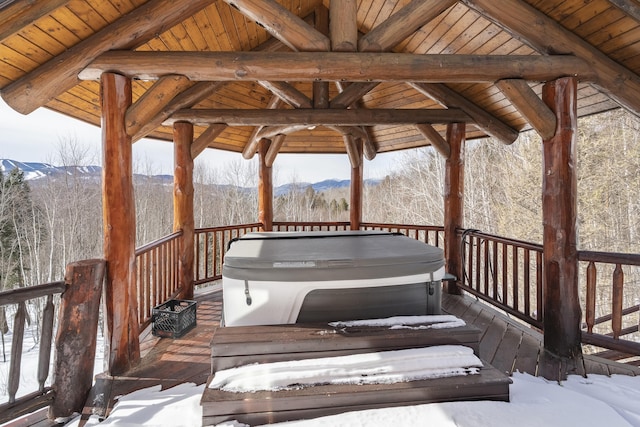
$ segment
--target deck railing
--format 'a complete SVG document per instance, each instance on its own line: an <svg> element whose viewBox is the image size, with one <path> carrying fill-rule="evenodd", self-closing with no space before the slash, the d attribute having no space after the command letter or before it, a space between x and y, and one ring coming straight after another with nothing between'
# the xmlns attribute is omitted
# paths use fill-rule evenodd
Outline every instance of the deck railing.
<svg viewBox="0 0 640 427"><path fill-rule="evenodd" d="M492 235L473 230L465 230L462 234L463 249L462 254L463 276L459 281L461 287L466 291L537 328L542 329L543 310L542 305L542 271L543 266L542 255L542 246L522 241Z"/></svg>
<svg viewBox="0 0 640 427"><path fill-rule="evenodd" d="M55 307L54 306L54 295L63 293L66 289L66 285L64 281L63 281L12 290L0 293L0 307L4 308L10 305L16 306L13 322L12 340L7 383L8 401L0 406L0 424L47 406L52 402L54 395L51 386L45 386L49 373L51 358ZM20 383L23 351L23 344L26 320L29 316L27 312L27 301L33 301L41 300L43 304L42 316L40 328L38 364L37 374L38 389L20 397L16 398Z"/></svg>
<svg viewBox="0 0 640 427"><path fill-rule="evenodd" d="M180 249L180 239L183 231L179 231L136 249L136 265L138 300L138 313L141 330L150 324L153 308L173 297L179 292L178 267Z"/></svg>
<svg viewBox="0 0 640 427"><path fill-rule="evenodd" d="M231 226L204 228L195 230L194 243L195 247L194 264L194 284L199 285L221 279L222 277L222 266L224 261L224 257L228 249L229 242L247 233L260 230L262 224L258 223L247 224Z"/></svg>
<svg viewBox="0 0 640 427"><path fill-rule="evenodd" d="M578 257L580 262L582 299L584 320L582 337L583 343L605 348L625 354L640 355L640 336L639 332L640 312L640 254L633 254L580 251Z"/></svg>
<svg viewBox="0 0 640 427"><path fill-rule="evenodd" d="M461 230L463 275L457 282L464 290L538 329L543 329L543 254L541 245L493 235L474 230ZM637 342L640 308L640 255L620 254L581 251L579 257L582 272L579 283L583 296L582 301L584 320L584 343L640 356L640 346ZM195 255L194 268L195 284L200 285L222 278L222 264L230 241L247 233L260 230L261 223L199 229L195 231ZM166 238L161 244L169 246L157 255L143 255L143 247L139 251L139 281L141 285L140 296L157 295L156 299L140 300L146 321L150 318L149 310L177 290L176 285L162 287L147 285L149 276L175 280L177 269L177 247L170 243L180 235L174 234ZM401 233L425 243L440 247L444 246L444 227L434 226L363 223L360 230L378 230ZM338 231L351 229L348 222L274 222L273 231ZM614 301L610 307L599 301ZM605 274L610 285L603 285ZM146 247L145 253L158 243Z"/></svg>

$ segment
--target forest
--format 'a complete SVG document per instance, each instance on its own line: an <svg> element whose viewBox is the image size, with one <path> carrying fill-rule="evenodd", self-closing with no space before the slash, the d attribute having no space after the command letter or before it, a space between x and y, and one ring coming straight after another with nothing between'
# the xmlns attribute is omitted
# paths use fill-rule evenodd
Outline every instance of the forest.
<svg viewBox="0 0 640 427"><path fill-rule="evenodd" d="M0 290L62 280L66 263L77 260L102 257L101 185L99 179L71 173L26 182L18 170L0 175ZM580 119L577 147L579 234L579 249L639 253L640 214L638 192L640 188L640 120L622 111L616 110L599 116ZM465 156L465 227L536 243L542 242L541 193L542 168L541 141L534 132L524 132L514 144L506 146L491 139L467 141ZM363 220L367 222L432 225L443 225L443 200L444 158L430 148L406 150L382 182L364 187ZM194 172L196 228L257 222L257 172L254 162L238 161L219 166L197 164ZM348 189L319 192L293 182L291 192L274 197L274 221L349 221ZM138 246L172 232L172 185L153 178L150 170L138 164L135 184ZM71 139L59 143L57 163L62 166L88 165L96 162Z"/></svg>

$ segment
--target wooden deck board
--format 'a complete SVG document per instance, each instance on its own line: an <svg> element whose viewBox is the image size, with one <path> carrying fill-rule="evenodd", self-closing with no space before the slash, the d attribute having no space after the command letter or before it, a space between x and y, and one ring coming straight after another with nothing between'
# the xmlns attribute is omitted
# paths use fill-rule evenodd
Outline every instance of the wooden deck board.
<svg viewBox="0 0 640 427"><path fill-rule="evenodd" d="M493 358L490 363L497 369L509 375L512 374L519 347L522 339L523 333L519 330L510 325L508 325L505 333L499 345Z"/></svg>

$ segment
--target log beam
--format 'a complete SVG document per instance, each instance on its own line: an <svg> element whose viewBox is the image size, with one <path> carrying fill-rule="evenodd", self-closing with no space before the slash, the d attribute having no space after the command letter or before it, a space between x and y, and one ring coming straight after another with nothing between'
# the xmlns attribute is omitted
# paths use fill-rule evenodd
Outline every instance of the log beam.
<svg viewBox="0 0 640 427"><path fill-rule="evenodd" d="M443 123L472 121L463 111L455 109L353 109L346 110L326 109L282 109L278 110L266 109L262 110L252 109L210 110L200 109L177 110L164 124L172 124L178 121L185 121L198 125L207 125L217 123L223 123L229 126L262 126L295 125L320 126L325 125L348 126L369 126L391 124Z"/></svg>
<svg viewBox="0 0 640 427"><path fill-rule="evenodd" d="M260 124L255 127L250 136L247 143L243 149L242 156L246 159L251 159L255 154L258 148L258 145L260 140L257 136L264 126ZM273 95L270 100L265 109L277 109L281 106L282 101L280 97Z"/></svg>
<svg viewBox="0 0 640 427"><path fill-rule="evenodd" d="M577 84L575 79L567 78L545 84L543 88L543 101L555 112L557 119L557 129L553 137L543 141L543 177L542 200L543 217L544 301L543 321L544 325L544 348L553 355L571 360L581 356L581 310L579 305L577 239L576 231L577 221L577 191L576 150L577 110L576 104L577 94Z"/></svg>
<svg viewBox="0 0 640 427"><path fill-rule="evenodd" d="M352 168L357 168L361 166L362 160L362 151L359 147L362 141L358 138L356 138L352 135L347 133L343 135L344 145L345 143L345 149L349 158L350 162Z"/></svg>
<svg viewBox="0 0 640 427"><path fill-rule="evenodd" d="M299 17L278 3L274 0L263 0L258 2L250 0L225 0L225 2L234 7L241 13L257 23L267 30L270 34L295 51L306 51L310 52L321 51L328 51L330 48L330 41L325 35L318 31Z"/></svg>
<svg viewBox="0 0 640 427"><path fill-rule="evenodd" d="M28 25L49 14L55 10L67 4L71 0L51 0L46 2L24 1L18 1L10 2L8 6L4 7L0 10L0 41L1 41L16 33Z"/></svg>
<svg viewBox="0 0 640 427"><path fill-rule="evenodd" d="M347 86L337 95L330 101L330 107L338 109L350 107L379 84L379 82L367 82L363 83L354 83ZM340 84L339 86L341 89L344 85Z"/></svg>
<svg viewBox="0 0 640 427"><path fill-rule="evenodd" d="M329 11L330 17L330 28L331 50L335 52L351 52L357 50L358 33L357 24L357 0L332 0Z"/></svg>
<svg viewBox="0 0 640 427"><path fill-rule="evenodd" d="M210 143L214 141L216 137L222 133L227 127L226 125L222 124L213 124L208 127L199 137L194 140L191 146L191 157L194 159L200 154L208 147Z"/></svg>
<svg viewBox="0 0 640 427"><path fill-rule="evenodd" d="M431 82L435 83L450 82L472 83L481 82L492 82L507 78L518 78L535 81L546 81L565 76L577 76L583 81L591 81L595 78L592 68L583 60L570 55L541 56L499 55L417 55L405 53L298 52L188 52L110 51L99 56L79 73L80 80L96 80L103 72L114 70L131 77L143 80L153 80L168 74L181 74L193 81L358 81Z"/></svg>
<svg viewBox="0 0 640 427"><path fill-rule="evenodd" d="M297 89L292 85L286 82L278 81L258 81L258 83L288 104L295 108L313 108L313 102L304 94Z"/></svg>
<svg viewBox="0 0 640 427"><path fill-rule="evenodd" d="M183 231L180 240L180 251L178 259L178 281L181 297L185 299L193 299L194 289L194 272L193 268L194 258L194 196L193 173L194 165L191 151L193 140L193 124L182 122L178 122L173 125L174 149L174 177L173 200L173 214L174 218L173 231Z"/></svg>
<svg viewBox="0 0 640 427"><path fill-rule="evenodd" d="M155 116L159 114L169 101L193 85L187 77L176 75L171 75L162 77L135 102L132 106L128 108L125 118L127 129L127 135L134 136L140 131L144 125L148 124Z"/></svg>
<svg viewBox="0 0 640 427"><path fill-rule="evenodd" d="M522 0L506 0L499 2L492 0L461 0L465 4L477 11L517 38L528 44L538 51L549 55L564 54L571 54L582 59L592 68L595 79L594 83L605 91L620 104L640 116L640 76L607 56L579 36L566 29L555 21ZM548 81L554 79L543 79L540 81Z"/></svg>
<svg viewBox="0 0 640 427"><path fill-rule="evenodd" d="M143 43L162 33L210 4L214 0L196 0L185 2L166 0L151 0L90 36L4 88L1 93L4 101L15 110L23 114L28 114L47 103L59 95L69 90L78 84L78 73L103 52L116 49L130 49ZM99 80L101 72L93 80Z"/></svg>
<svg viewBox="0 0 640 427"><path fill-rule="evenodd" d="M443 84L410 83L410 85L421 93L448 108L459 108L470 116L478 127L489 135L495 138L505 144L511 144L517 139L519 132L504 123L496 117L490 114L458 93Z"/></svg>
<svg viewBox="0 0 640 427"><path fill-rule="evenodd" d="M445 160L444 207L444 226L445 268L447 272L456 276L458 280L462 280L463 270L461 252L461 238L458 234L458 229L462 229L464 222L464 165L465 127L464 123L455 123L447 125L447 142L451 149L449 157ZM454 281L448 281L446 291L451 294L461 294L461 290Z"/></svg>
<svg viewBox="0 0 640 427"><path fill-rule="evenodd" d="M289 125L273 126L269 126L261 127L260 131L256 135L256 139L260 139L264 138L267 139L271 139L279 135L287 135L291 133L297 132L308 128L310 126L302 124L303 125Z"/></svg>
<svg viewBox="0 0 640 427"><path fill-rule="evenodd" d="M258 196L258 220L262 225L261 231L272 231L273 227L273 195L272 172L272 167L267 165L266 158L270 143L270 140L265 139L261 139L258 144L259 167Z"/></svg>
<svg viewBox="0 0 640 427"><path fill-rule="evenodd" d="M146 136L158 127L177 110L190 107L205 99L217 91L224 83L216 82L198 82L178 95L171 99L163 99L167 102L154 117L146 122L132 138L134 142Z"/></svg>
<svg viewBox="0 0 640 427"><path fill-rule="evenodd" d="M640 22L640 6L637 0L609 0L609 2L613 4L621 10L627 14L635 19L635 20Z"/></svg>
<svg viewBox="0 0 640 427"><path fill-rule="evenodd" d="M105 287L105 326L106 330L105 353L107 373L111 375L119 375L134 367L140 360L139 332L136 277L135 239L136 231L132 165L132 142L125 129L125 112L132 102L131 80L123 76L107 72L101 79L102 89L102 130L103 152L102 191L103 215L104 256L107 263L107 275Z"/></svg>
<svg viewBox="0 0 640 427"><path fill-rule="evenodd" d="M278 134L273 138L265 156L265 162L267 167L271 168L275 161L276 157L280 150L284 142L286 135L282 134Z"/></svg>
<svg viewBox="0 0 640 427"><path fill-rule="evenodd" d="M360 38L358 50L362 52L381 52L389 50L401 42L420 28L442 13L457 2L457 0L432 0L428 1L420 0L414 0Z"/></svg>
<svg viewBox="0 0 640 427"><path fill-rule="evenodd" d="M555 134L556 128L556 116L529 86L524 80L514 79L505 79L495 83L500 90L512 103L527 120L534 130L538 132L543 139L550 139Z"/></svg>
<svg viewBox="0 0 640 427"><path fill-rule="evenodd" d="M451 153L451 149L448 142L442 137L438 131L433 128L433 126L426 124L417 124L415 127L430 143L445 159L450 157Z"/></svg>

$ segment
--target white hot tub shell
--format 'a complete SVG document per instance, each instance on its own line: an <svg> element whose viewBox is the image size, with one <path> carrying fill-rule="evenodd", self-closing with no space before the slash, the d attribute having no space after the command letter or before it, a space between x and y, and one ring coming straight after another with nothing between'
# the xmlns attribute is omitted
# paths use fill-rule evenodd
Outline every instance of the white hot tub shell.
<svg viewBox="0 0 640 427"><path fill-rule="evenodd" d="M401 315L440 314L441 281L444 276L444 256L442 250L397 233L366 231L346 231L342 232L274 232L250 233L232 242L226 255L223 267L223 306L225 326L237 326L319 322L386 317Z"/></svg>

